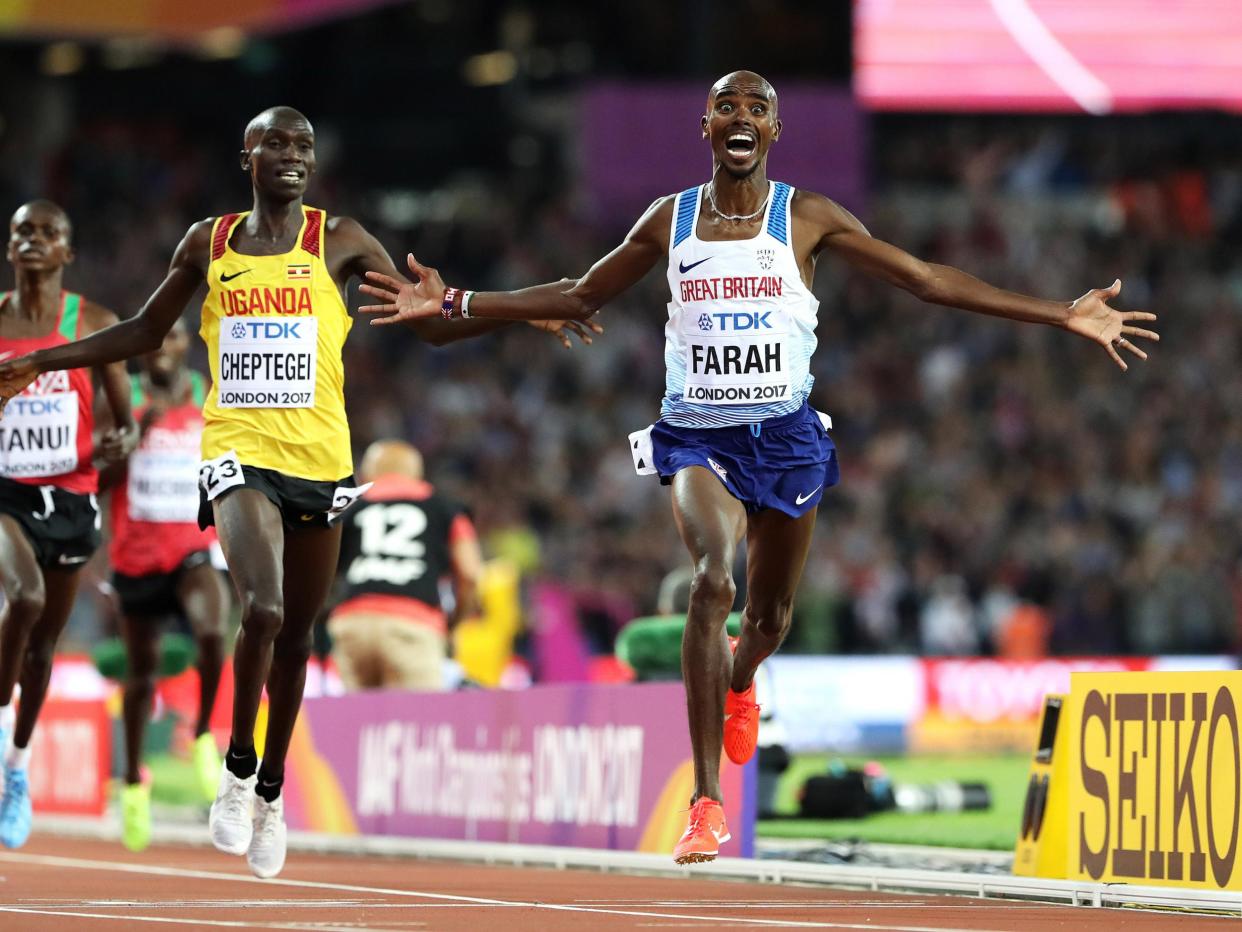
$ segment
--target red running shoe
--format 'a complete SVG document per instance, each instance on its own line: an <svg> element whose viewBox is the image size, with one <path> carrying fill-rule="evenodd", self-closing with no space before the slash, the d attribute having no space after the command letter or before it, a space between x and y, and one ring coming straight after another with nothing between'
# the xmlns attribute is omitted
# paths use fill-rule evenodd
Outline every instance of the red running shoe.
<svg viewBox="0 0 1242 932"><path fill-rule="evenodd" d="M745 764L754 755L757 745L760 706L754 702L755 692L755 684L752 678L752 684L742 693L737 693L730 689L726 692L725 709L725 719L723 733L723 747L729 759L736 764ZM738 637L729 639L731 649L736 652Z"/></svg>
<svg viewBox="0 0 1242 932"><path fill-rule="evenodd" d="M688 827L674 849L674 860L679 864L709 862L717 857L720 844L729 841L731 837L726 824L723 810L719 802L706 797L701 797L691 806Z"/></svg>

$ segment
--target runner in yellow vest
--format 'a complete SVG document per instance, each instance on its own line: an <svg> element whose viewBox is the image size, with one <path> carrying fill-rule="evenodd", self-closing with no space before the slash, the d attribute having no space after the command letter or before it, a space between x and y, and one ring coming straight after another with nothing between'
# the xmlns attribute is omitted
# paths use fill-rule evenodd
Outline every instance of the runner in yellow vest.
<svg viewBox="0 0 1242 932"><path fill-rule="evenodd" d="M303 205L302 197L315 168L314 131L305 115L281 106L256 115L245 131L241 166L251 176L253 210L203 221L192 226L176 251L167 277L136 316L79 342L33 353L0 365L0 403L6 402L41 372L126 359L155 350L203 281L210 288L202 310L202 336L208 345L213 385L204 407L200 525L215 524L243 612L235 648L232 734L210 820L213 843L227 853L245 854L254 874L271 878L283 868L286 845L281 790L286 752L302 697L312 626L332 585L340 543L340 525L332 522L360 493L353 482L349 434L344 411L341 347L351 324L341 295L348 279L372 271L397 274L387 252L358 222ZM420 321L412 327L423 339L438 344L495 330L502 322ZM259 765L252 740L263 685L270 697L264 760ZM568 345L570 332L589 342L588 330L556 321L536 324Z"/></svg>

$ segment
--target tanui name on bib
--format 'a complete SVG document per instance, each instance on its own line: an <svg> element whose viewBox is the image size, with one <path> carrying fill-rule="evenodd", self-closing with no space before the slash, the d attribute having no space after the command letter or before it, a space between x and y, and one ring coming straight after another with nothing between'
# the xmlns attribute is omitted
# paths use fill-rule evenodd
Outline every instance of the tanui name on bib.
<svg viewBox="0 0 1242 932"><path fill-rule="evenodd" d="M78 466L77 436L79 420L79 396L77 391L69 388L68 372L59 371L40 377L45 380L51 375L54 384L34 383L45 388L63 388L36 394L28 391L14 397L6 404L0 426L0 474L12 478L36 478L62 475L73 472Z"/></svg>
<svg viewBox="0 0 1242 932"><path fill-rule="evenodd" d="M259 317L246 319L228 318L221 319L218 344L218 384L217 405L222 408L305 408L314 406L317 368L317 319L313 317Z"/></svg>

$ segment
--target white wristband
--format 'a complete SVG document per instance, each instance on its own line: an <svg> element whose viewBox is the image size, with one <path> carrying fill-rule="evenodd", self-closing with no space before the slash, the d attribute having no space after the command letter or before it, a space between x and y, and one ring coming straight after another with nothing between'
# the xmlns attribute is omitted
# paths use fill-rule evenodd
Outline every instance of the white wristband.
<svg viewBox="0 0 1242 932"><path fill-rule="evenodd" d="M469 307L469 303L475 292L471 291L466 291L463 296L461 307L461 315L463 319L470 318Z"/></svg>

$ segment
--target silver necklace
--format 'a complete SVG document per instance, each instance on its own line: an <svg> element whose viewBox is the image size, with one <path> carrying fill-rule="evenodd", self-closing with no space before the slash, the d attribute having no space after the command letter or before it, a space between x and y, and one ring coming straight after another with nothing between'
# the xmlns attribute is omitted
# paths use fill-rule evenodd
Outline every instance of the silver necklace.
<svg viewBox="0 0 1242 932"><path fill-rule="evenodd" d="M738 215L726 214L719 209L715 201L711 183L706 186L707 195L711 209L720 219L732 222L745 222L753 220L759 217L766 208L768 198L765 194L765 196L758 209L751 213L746 215Z"/></svg>

